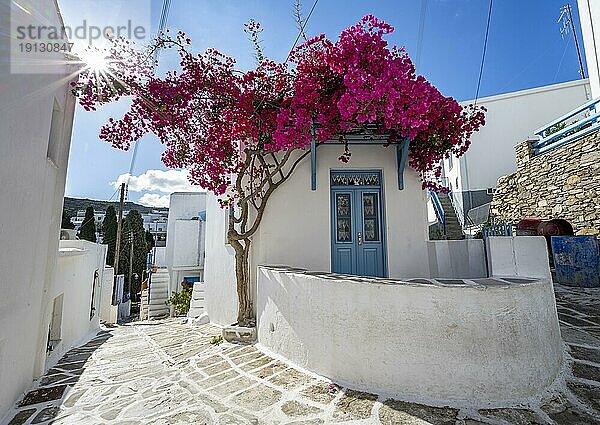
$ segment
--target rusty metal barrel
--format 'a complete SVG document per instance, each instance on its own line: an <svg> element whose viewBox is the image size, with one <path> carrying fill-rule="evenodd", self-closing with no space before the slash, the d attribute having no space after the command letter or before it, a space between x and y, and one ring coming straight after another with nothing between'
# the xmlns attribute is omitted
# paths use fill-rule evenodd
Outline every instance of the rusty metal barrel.
<svg viewBox="0 0 600 425"><path fill-rule="evenodd" d="M548 218L534 217L526 217L519 221L516 228L516 232L517 236L534 236L538 235L537 230L539 224L543 221L548 220Z"/></svg>
<svg viewBox="0 0 600 425"><path fill-rule="evenodd" d="M549 238L553 236L574 236L573 226L567 221L563 219L551 219L549 220L543 220L538 224L537 229L537 235L542 236Z"/></svg>

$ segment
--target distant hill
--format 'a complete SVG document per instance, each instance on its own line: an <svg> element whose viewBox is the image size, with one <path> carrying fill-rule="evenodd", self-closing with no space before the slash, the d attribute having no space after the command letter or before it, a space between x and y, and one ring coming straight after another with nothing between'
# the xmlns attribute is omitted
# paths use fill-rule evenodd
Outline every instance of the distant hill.
<svg viewBox="0 0 600 425"><path fill-rule="evenodd" d="M78 210L85 210L88 206L92 206L96 212L104 212L110 204L116 208L117 210L119 202L117 201L107 201L66 197L64 199L63 214L69 217L74 217ZM126 211L135 209L142 214L154 211L159 211L168 212L168 208L161 208L144 206L136 203L127 201L124 205L124 210Z"/></svg>

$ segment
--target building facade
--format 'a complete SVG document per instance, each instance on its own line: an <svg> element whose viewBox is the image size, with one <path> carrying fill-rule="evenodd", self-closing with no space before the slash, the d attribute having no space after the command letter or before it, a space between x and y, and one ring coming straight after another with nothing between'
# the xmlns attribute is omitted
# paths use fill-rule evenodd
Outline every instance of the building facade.
<svg viewBox="0 0 600 425"><path fill-rule="evenodd" d="M487 109L485 126L472 136L472 143L468 151L459 158L452 157L444 160L444 183L451 191L454 208L461 224L465 225L465 216L472 209L491 202L498 178L517 171L514 153L514 146L523 141L533 137L536 129L555 118L586 102L590 97L590 81L580 80L487 97L478 100L477 104L483 106ZM473 104L473 100L460 103L464 105Z"/></svg>
<svg viewBox="0 0 600 425"><path fill-rule="evenodd" d="M44 316L51 303L45 295L50 287L56 269L62 207L71 137L75 100L70 91L70 82L76 78L75 69L68 65L61 53L53 53L47 57L60 65L61 72L52 74L12 74L9 60L0 60L0 126L3 130L0 143L0 175L2 204L10 207L0 208L0 237L5 248L0 257L0 292L0 383L0 417L30 384L33 378L43 373L47 363L46 344L49 331ZM40 0L36 9L38 22L61 26L63 21L54 0Z"/></svg>

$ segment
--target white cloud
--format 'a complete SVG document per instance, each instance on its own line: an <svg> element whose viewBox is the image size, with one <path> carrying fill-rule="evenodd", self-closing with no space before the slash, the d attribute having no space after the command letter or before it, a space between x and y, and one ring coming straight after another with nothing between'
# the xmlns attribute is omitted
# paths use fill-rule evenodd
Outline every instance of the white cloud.
<svg viewBox="0 0 600 425"><path fill-rule="evenodd" d="M170 199L170 195L161 195L153 193L146 193L139 198L138 203L145 206L152 207L169 207Z"/></svg>
<svg viewBox="0 0 600 425"><path fill-rule="evenodd" d="M186 170L149 170L138 176L130 176L128 173L120 175L116 181L110 183L115 189L119 187L122 182L127 183L129 177L128 188L129 191L140 192L151 191L156 192L160 192L168 194L175 192L204 191L199 186L191 185L188 179L189 172ZM148 195L155 195L153 194L145 194Z"/></svg>

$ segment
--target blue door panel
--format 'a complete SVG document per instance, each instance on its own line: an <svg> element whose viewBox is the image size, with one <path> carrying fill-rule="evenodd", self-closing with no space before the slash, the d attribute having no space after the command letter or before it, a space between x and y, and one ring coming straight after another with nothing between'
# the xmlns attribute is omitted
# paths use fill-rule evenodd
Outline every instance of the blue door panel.
<svg viewBox="0 0 600 425"><path fill-rule="evenodd" d="M339 248L337 251L338 264L337 265L337 273L346 274L354 274L356 269L353 266L353 252L351 248Z"/></svg>
<svg viewBox="0 0 600 425"><path fill-rule="evenodd" d="M381 276L381 271L379 267L381 254L376 248L364 248L362 251L362 266L363 274L367 276Z"/></svg>
<svg viewBox="0 0 600 425"><path fill-rule="evenodd" d="M384 227L380 172L336 172L332 172L331 209L332 272L337 273L367 276L385 277Z"/></svg>

